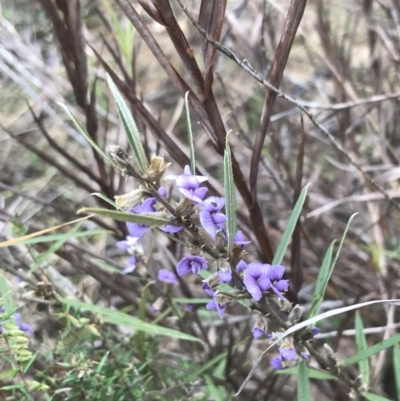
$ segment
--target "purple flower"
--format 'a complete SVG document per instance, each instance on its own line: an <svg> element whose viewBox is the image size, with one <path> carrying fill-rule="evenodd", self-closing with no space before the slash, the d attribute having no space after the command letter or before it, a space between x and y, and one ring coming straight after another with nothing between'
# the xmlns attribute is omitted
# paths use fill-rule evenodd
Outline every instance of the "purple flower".
<svg viewBox="0 0 400 401"><path fill-rule="evenodd" d="M273 265L272 267L271 265L269 277L271 281L271 287L278 296L282 296L275 290L277 290L281 292L287 291L287 290L289 286L289 282L288 280L284 280L282 279L284 272L285 268L283 266L279 265Z"/></svg>
<svg viewBox="0 0 400 401"><path fill-rule="evenodd" d="M226 306L226 305L223 306L219 304L218 299L218 294L213 293L213 300L206 304L206 309L209 310L213 309L217 309L218 314L222 320L223 317L223 313L225 312Z"/></svg>
<svg viewBox="0 0 400 401"><path fill-rule="evenodd" d="M128 235L124 241L118 241L117 244L118 248L119 248L122 250L127 251L131 253L133 253L135 247L138 242L139 238L130 236Z"/></svg>
<svg viewBox="0 0 400 401"><path fill-rule="evenodd" d="M136 268L137 259L133 256L132 256L128 258L128 265L124 268L123 273L126 274L132 273Z"/></svg>
<svg viewBox="0 0 400 401"><path fill-rule="evenodd" d="M154 206L156 202L156 198L147 198L142 204L135 207L130 212L134 214L151 213L155 212L156 210ZM140 238L148 230L150 226L142 224L137 223L127 222L127 226L130 236L133 237Z"/></svg>
<svg viewBox="0 0 400 401"><path fill-rule="evenodd" d="M240 274L241 272L246 270L248 265L247 263L242 260L240 260L236 266L236 272Z"/></svg>
<svg viewBox="0 0 400 401"><path fill-rule="evenodd" d="M162 231L172 234L176 233L182 230L183 230L184 227L182 226L177 226L167 225L163 227L162 226Z"/></svg>
<svg viewBox="0 0 400 401"><path fill-rule="evenodd" d="M169 283L173 285L177 285L178 284L177 279L174 273L166 269L160 269L158 273L158 280L168 283Z"/></svg>
<svg viewBox="0 0 400 401"><path fill-rule="evenodd" d="M277 370L281 370L284 369L281 359L278 357L274 357L270 362L271 367Z"/></svg>
<svg viewBox="0 0 400 401"><path fill-rule="evenodd" d="M17 313L14 314L15 321L17 325L20 330L28 333L33 336L34 335L34 331L31 325L22 322L21 319L21 314L17 312Z"/></svg>
<svg viewBox="0 0 400 401"><path fill-rule="evenodd" d="M206 260L203 257L199 256L191 255L189 256L184 258L178 262L176 269L179 276L183 276L191 271L193 272L193 274L197 275L201 269L208 269L208 265Z"/></svg>
<svg viewBox="0 0 400 401"><path fill-rule="evenodd" d="M247 290L252 296L255 301L259 301L262 297L262 292L268 290L271 286L271 282L269 276L270 269L270 265L263 264L256 262L248 264L244 277L243 282Z"/></svg>
<svg viewBox="0 0 400 401"><path fill-rule="evenodd" d="M284 267L280 265L276 265L272 266L268 264L263 264L256 262L248 264L243 282L247 290L252 296L254 300L259 301L262 297L262 292L270 289L273 290L278 297L283 298L281 292L288 290L289 283L288 280L281 280L284 273Z"/></svg>
<svg viewBox="0 0 400 401"><path fill-rule="evenodd" d="M216 197L212 196L203 201L201 206L201 210L199 216L201 224L206 231L214 238L216 234L217 229L223 228L223 224L226 220L226 216L222 213L219 213L225 204L225 198L221 197Z"/></svg>
<svg viewBox="0 0 400 401"><path fill-rule="evenodd" d="M320 333L320 329L319 328L314 326L314 327L311 328L310 331L314 336Z"/></svg>
<svg viewBox="0 0 400 401"><path fill-rule="evenodd" d="M232 274L230 270L221 270L218 272L218 276L221 283L229 283L232 279Z"/></svg>
<svg viewBox="0 0 400 401"><path fill-rule="evenodd" d="M258 339L264 335L264 330L261 329L257 327L253 327L252 332L254 338L257 339Z"/></svg>
<svg viewBox="0 0 400 401"><path fill-rule="evenodd" d="M279 348L279 357L276 357L271 360L270 365L275 369L279 370L284 369L296 363L297 357L297 353L294 347L288 345L284 345Z"/></svg>
<svg viewBox="0 0 400 401"><path fill-rule="evenodd" d="M308 361L310 357L310 354L307 352L302 352L301 355L302 359L306 361Z"/></svg>
<svg viewBox="0 0 400 401"><path fill-rule="evenodd" d="M209 179L206 177L194 175L190 170L189 166L185 166L183 174L178 176L172 175L165 177L167 179L174 179L182 195L196 203L202 203L204 197L208 189L204 187L199 188L199 184Z"/></svg>
<svg viewBox="0 0 400 401"><path fill-rule="evenodd" d="M247 241L244 239L244 235L243 235L242 231L238 231L235 236L234 241L234 245L239 245L243 248L247 245L251 243L251 241Z"/></svg>

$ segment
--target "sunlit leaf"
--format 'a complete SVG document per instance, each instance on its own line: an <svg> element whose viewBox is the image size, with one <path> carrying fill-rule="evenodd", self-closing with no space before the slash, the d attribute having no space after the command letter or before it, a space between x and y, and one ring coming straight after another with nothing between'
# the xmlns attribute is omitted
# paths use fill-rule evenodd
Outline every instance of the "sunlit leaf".
<svg viewBox="0 0 400 401"><path fill-rule="evenodd" d="M132 116L131 112L121 94L109 75L107 75L107 82L109 86L117 106L118 113L124 128L127 138L129 144L137 160L139 166L142 173L146 173L149 167L149 164L143 146L141 137L139 131L135 122Z"/></svg>
<svg viewBox="0 0 400 401"><path fill-rule="evenodd" d="M308 183L303 189L293 209L284 231L274 256L272 263L274 265L279 265L282 261L285 254L300 215L303 207L304 202L306 198L309 185Z"/></svg>
<svg viewBox="0 0 400 401"><path fill-rule="evenodd" d="M303 360L301 360L298 366L298 371L297 394L297 400L300 401L311 401L310 386L308 375L308 368L306 362Z"/></svg>
<svg viewBox="0 0 400 401"><path fill-rule="evenodd" d="M364 326L362 320L358 311L357 312L355 318L356 343L358 353L368 349L368 345L364 331ZM359 371L362 377L362 383L368 386L370 370L369 367L369 362L368 358L364 358L358 362L359 367Z"/></svg>
<svg viewBox="0 0 400 401"><path fill-rule="evenodd" d="M113 324L131 328L135 330L142 331L155 335L167 336L184 340L202 342L199 338L183 333L183 332L145 322L136 317L131 316L119 311L110 309L104 307L64 298L60 301L65 304L80 310L82 309L90 311L101 316L103 320Z"/></svg>

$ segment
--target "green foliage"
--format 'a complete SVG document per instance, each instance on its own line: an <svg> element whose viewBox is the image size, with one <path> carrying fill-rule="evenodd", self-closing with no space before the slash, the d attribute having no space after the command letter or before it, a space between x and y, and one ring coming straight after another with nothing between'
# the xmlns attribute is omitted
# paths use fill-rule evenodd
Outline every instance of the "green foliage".
<svg viewBox="0 0 400 401"><path fill-rule="evenodd" d="M297 395L297 400L300 401L307 401L311 400L310 385L308 375L308 368L306 363L303 359L299 364L298 368L298 372Z"/></svg>
<svg viewBox="0 0 400 401"><path fill-rule="evenodd" d="M357 311L355 319L356 340L356 344L358 352L361 352L368 349L368 345L364 331L364 328L362 320L358 311ZM359 361L358 366L359 364L359 371L362 377L362 382L366 387L368 384L370 371L368 358Z"/></svg>

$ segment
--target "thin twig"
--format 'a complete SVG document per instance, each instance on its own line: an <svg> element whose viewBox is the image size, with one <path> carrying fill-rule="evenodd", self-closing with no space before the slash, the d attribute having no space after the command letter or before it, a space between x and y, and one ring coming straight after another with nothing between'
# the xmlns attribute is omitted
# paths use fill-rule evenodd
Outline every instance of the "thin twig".
<svg viewBox="0 0 400 401"><path fill-rule="evenodd" d="M389 197L385 190L374 182L373 178L357 163L352 158L335 139L331 133L324 127L316 121L314 117L304 105L295 99L284 93L272 85L266 80L247 62L241 60L229 49L213 39L197 22L186 7L183 4L181 0L177 0L178 3L191 22L202 35L214 46L222 53L233 61L247 73L264 86L273 91L276 92L277 96L291 103L300 109L308 118L314 126L326 136L336 150L341 154L361 173L371 186L372 186L378 191L383 194L384 198L396 208L400 213L400 206Z"/></svg>

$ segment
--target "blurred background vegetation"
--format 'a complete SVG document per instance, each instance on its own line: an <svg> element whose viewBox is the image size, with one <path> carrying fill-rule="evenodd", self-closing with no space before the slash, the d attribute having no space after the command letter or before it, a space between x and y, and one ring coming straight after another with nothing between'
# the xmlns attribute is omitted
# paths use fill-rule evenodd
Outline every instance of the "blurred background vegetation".
<svg viewBox="0 0 400 401"><path fill-rule="evenodd" d="M286 64L279 65L284 78L276 86L304 105L317 122L330 132L345 151L339 153L325 135L306 117L296 105L278 97L273 105L259 161L256 199L249 185L250 165L268 90L227 57L216 52L213 81L198 90L204 65L202 54L204 40L175 1L170 2L182 32L163 14L158 21L141 8L154 2L130 1L144 26L139 30L132 26L124 11L112 0L3 0L0 5L0 233L2 241L72 221L81 207L110 206L92 193L101 193L112 199L135 188L134 181L123 177L94 152L59 105L65 103L100 146L117 145L129 149L105 80L108 71L130 104L148 155L159 154L171 163L170 173L179 173L188 160L187 127L184 112L184 92L192 89L192 125L199 171L210 178L210 194L223 195L222 138L232 129L231 144L237 163L239 226L252 242L249 259L270 260L301 187L310 182L309 195L291 249L284 262L291 285L290 300L308 306L322 258L331 241L341 237L350 215L357 212L321 308L325 310L373 299L399 298L399 212L393 204L399 196L400 4L395 0L308 0ZM19 374L10 380L8 359L1 362L0 384L15 386L0 392L0 399L21 400L231 400L268 341L252 341L252 321L240 305L233 307L223 321L204 309L201 289L192 280L181 280L158 316L149 306L165 292L159 283L147 286L161 267L173 270L184 249L170 240L149 235L143 240L146 263L131 276L120 274L128 259L115 245L127 234L125 224L97 217L60 228L53 237L0 249L0 266L10 283L15 303L36 332L28 344L35 357L24 375L48 387L29 394ZM277 51L291 1L228 0L220 42L267 79L280 56ZM53 293L117 309L200 338L203 344L144 334L98 319L97 315L59 307L52 294L37 294L39 282L52 283ZM293 400L295 378L272 373L267 356L238 400ZM323 323L324 340L345 357L354 353L353 314ZM371 344L398 331L395 309L377 306L361 312ZM395 398L392 356L384 352L371 359L374 392ZM334 381L314 380L313 400L347 400L347 390ZM391 203L346 159L348 154L393 199ZM197 19L202 1L186 0L184 4ZM190 298L198 299L192 311L184 309ZM144 36L146 29L156 45L151 48Z"/></svg>

